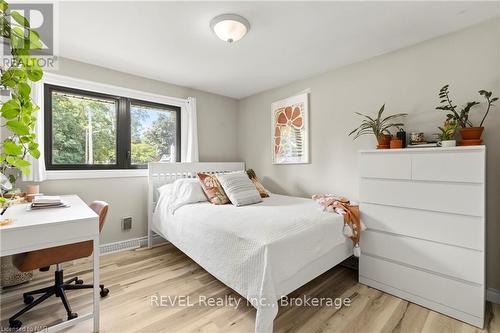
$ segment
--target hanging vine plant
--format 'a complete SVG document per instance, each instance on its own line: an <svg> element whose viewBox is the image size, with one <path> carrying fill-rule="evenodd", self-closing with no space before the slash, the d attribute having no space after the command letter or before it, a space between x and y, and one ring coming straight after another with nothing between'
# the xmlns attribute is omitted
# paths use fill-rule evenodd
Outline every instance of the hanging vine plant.
<svg viewBox="0 0 500 333"><path fill-rule="evenodd" d="M0 88L8 97L2 101L0 110L2 131L6 130L8 134L4 138L1 143L0 164L0 178L7 179L12 185L20 174L29 174L31 164L28 160L28 156L38 159L40 155L39 146L36 140L35 128L37 120L36 114L40 109L31 99L31 83L39 81L44 74L38 63L38 59L30 54L32 49L41 49L42 45L39 34L35 30L31 29L29 21L16 11L9 11L9 5L4 0L0 0L0 27L3 46L4 50L10 50L11 58L0 66L1 75ZM5 202L4 193L9 186L5 183L1 191L0 204Z"/></svg>

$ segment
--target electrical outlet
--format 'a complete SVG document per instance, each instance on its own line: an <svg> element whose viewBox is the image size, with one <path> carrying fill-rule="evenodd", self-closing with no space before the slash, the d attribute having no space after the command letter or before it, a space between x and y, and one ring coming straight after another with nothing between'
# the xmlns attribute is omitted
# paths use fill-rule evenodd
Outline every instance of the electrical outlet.
<svg viewBox="0 0 500 333"><path fill-rule="evenodd" d="M126 217L122 218L122 230L130 230L132 227L132 217Z"/></svg>

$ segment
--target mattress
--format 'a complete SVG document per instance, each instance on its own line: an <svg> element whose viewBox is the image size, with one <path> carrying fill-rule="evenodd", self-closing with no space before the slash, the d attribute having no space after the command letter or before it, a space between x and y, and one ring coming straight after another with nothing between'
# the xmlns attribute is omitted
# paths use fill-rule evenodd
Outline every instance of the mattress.
<svg viewBox="0 0 500 333"><path fill-rule="evenodd" d="M345 252L346 244L351 241L342 234L343 216L323 211L317 203L309 199L271 194L270 198L264 198L262 203L239 207L231 205L215 205L205 202L185 205L172 212L166 204L166 198L160 197L153 217L154 229L222 282L250 301L257 310L256 325L256 332L272 332L273 321L278 311L277 301L294 283L294 277L303 276L302 269L314 270L313 266L322 257L331 256L337 247ZM304 280L297 278L296 288L300 287Z"/></svg>

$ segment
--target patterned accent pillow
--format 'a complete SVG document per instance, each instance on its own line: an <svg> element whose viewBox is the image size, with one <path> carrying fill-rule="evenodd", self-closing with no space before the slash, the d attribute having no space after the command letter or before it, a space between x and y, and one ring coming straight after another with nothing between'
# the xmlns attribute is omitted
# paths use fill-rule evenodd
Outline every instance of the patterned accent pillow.
<svg viewBox="0 0 500 333"><path fill-rule="evenodd" d="M269 193L262 184L258 178L256 174L253 170L254 169L249 169L245 171L250 179L251 179L255 186L261 197L262 198L264 198L269 197Z"/></svg>
<svg viewBox="0 0 500 333"><path fill-rule="evenodd" d="M204 173L198 173L197 175L203 189L203 190L211 203L217 205L221 205L226 204L230 202L220 183L215 175Z"/></svg>
<svg viewBox="0 0 500 333"><path fill-rule="evenodd" d="M258 191L253 183L245 172L235 172L233 173L219 174L217 177L224 190L232 204L236 206L241 206L253 204L261 202L262 200Z"/></svg>

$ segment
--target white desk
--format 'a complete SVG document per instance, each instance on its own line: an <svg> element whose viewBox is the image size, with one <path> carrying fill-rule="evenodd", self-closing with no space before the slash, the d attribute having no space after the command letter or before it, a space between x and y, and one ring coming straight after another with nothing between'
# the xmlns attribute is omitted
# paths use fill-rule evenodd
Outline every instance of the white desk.
<svg viewBox="0 0 500 333"><path fill-rule="evenodd" d="M14 222L0 228L0 256L10 255L89 240L93 240L93 312L78 317L74 319L57 324L48 328L48 332L54 332L91 318L94 320L94 332L99 332L99 222L98 215L91 209L75 194L61 197L66 201L70 203L71 207L46 209L27 211L27 204L16 205L9 207L2 217L13 218ZM36 307L31 311L37 311Z"/></svg>

